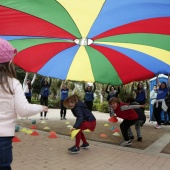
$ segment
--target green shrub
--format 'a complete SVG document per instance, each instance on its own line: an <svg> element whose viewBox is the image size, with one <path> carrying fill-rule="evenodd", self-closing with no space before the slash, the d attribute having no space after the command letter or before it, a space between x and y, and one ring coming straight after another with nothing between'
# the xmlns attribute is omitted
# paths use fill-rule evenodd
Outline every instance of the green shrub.
<svg viewBox="0 0 170 170"><path fill-rule="evenodd" d="M109 111L108 106L108 102L103 102L104 103L100 103L98 106L97 110L101 112L108 113Z"/></svg>
<svg viewBox="0 0 170 170"><path fill-rule="evenodd" d="M100 99L99 98L95 98L93 102L94 103L100 104L98 103L100 103Z"/></svg>
<svg viewBox="0 0 170 170"><path fill-rule="evenodd" d="M60 108L60 100L50 100L49 98L48 103L48 107L51 108ZM40 101L38 100L32 99L32 104L40 104Z"/></svg>
<svg viewBox="0 0 170 170"><path fill-rule="evenodd" d="M98 111L98 107L100 106L97 106L101 104L97 103L93 103L93 109L91 110L96 111Z"/></svg>
<svg viewBox="0 0 170 170"><path fill-rule="evenodd" d="M31 101L32 104L40 104L40 101L38 100L36 100L32 98Z"/></svg>

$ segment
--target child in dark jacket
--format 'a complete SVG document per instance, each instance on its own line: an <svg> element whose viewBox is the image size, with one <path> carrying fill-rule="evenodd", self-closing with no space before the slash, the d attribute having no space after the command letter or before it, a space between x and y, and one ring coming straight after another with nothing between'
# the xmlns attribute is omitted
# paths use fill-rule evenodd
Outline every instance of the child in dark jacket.
<svg viewBox="0 0 170 170"><path fill-rule="evenodd" d="M137 135L138 139L137 137L137 141L142 142L142 136L141 129L140 129L146 121L146 116L140 108L136 108L138 109L134 109L136 113L137 113L139 117L137 121L136 121L134 125L135 125L135 127ZM140 104L134 101L136 100L132 97L128 97L126 100L126 104L127 103L130 105L138 105ZM131 130L131 128L128 129L128 134L130 139L134 139L134 136Z"/></svg>
<svg viewBox="0 0 170 170"><path fill-rule="evenodd" d="M130 127L130 126L134 125L135 121L138 120L139 117L137 113L133 109L137 108L144 107L143 105L128 105L124 103L123 103L117 98L114 97L109 100L109 104L112 108L114 111L114 112L117 116L118 117L123 119L123 121L120 125L120 127L123 137L125 141L122 144L121 142L121 146L127 146L131 145L131 140L129 138L128 134L128 130Z"/></svg>
<svg viewBox="0 0 170 170"><path fill-rule="evenodd" d="M80 149L80 147L82 148L88 148L89 146L88 142L87 142L85 137L83 133L83 130L89 129L90 131L94 131L94 130L96 126L96 119L92 113L82 101L80 101L78 96L77 95L73 95L69 97L64 101L64 106L71 109L71 110L73 114L76 118L76 121L72 129L71 129L72 131L76 129L80 129L76 136L75 146L72 147L68 149L71 153L78 153ZM82 140L83 144L80 146L80 140Z"/></svg>

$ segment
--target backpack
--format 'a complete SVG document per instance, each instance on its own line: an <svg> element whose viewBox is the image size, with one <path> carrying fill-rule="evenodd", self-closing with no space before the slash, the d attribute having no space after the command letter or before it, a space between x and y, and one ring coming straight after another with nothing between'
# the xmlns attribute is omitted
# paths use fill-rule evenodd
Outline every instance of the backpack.
<svg viewBox="0 0 170 170"><path fill-rule="evenodd" d="M167 95L166 93L165 102L168 108L169 106L170 108L170 89L169 88Z"/></svg>

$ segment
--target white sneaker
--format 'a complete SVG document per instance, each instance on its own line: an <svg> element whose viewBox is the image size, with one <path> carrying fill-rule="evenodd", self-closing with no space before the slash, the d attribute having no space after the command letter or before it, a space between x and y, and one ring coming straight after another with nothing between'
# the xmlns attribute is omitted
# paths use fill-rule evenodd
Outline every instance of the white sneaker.
<svg viewBox="0 0 170 170"><path fill-rule="evenodd" d="M156 129L160 129L162 127L160 125L156 125L155 127Z"/></svg>
<svg viewBox="0 0 170 170"><path fill-rule="evenodd" d="M43 118L46 120L48 120L48 118L46 117Z"/></svg>
<svg viewBox="0 0 170 170"><path fill-rule="evenodd" d="M119 145L123 146L128 146L132 144L131 141L131 140L127 141L125 141Z"/></svg>
<svg viewBox="0 0 170 170"><path fill-rule="evenodd" d="M43 117L40 117L40 120L43 120Z"/></svg>

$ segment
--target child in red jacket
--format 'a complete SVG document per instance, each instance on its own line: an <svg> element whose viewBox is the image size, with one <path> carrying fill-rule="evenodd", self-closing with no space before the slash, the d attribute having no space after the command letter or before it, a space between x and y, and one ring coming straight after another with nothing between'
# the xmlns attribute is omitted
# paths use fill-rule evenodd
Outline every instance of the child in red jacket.
<svg viewBox="0 0 170 170"><path fill-rule="evenodd" d="M123 121L120 125L120 127L123 137L125 141L122 144L121 142L121 146L127 146L131 145L131 141L128 136L128 130L130 127L131 126L135 124L135 121L139 120L138 119L138 114L132 109L141 108L139 107L144 107L144 105L128 105L124 103L121 102L120 99L114 97L110 99L109 102L110 108L111 106L114 111L114 112L117 116L118 117L123 119Z"/></svg>

